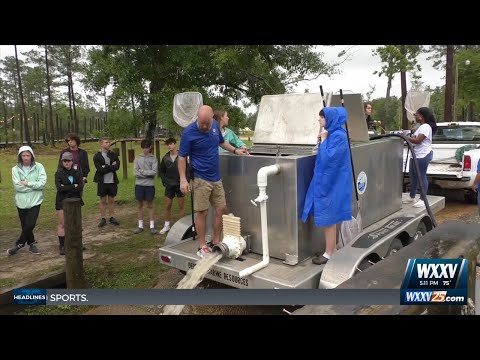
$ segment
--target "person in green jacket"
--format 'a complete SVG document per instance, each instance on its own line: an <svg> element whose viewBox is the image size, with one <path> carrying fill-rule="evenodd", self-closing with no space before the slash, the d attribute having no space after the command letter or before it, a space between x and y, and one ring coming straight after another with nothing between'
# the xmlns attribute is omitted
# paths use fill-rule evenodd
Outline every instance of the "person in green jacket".
<svg viewBox="0 0 480 360"><path fill-rule="evenodd" d="M227 128L229 119L227 111L222 109L214 111L214 118L218 123L223 135L224 140L229 143L236 148L247 149L247 147L231 129ZM220 147L219 148L219 153L223 153L228 151Z"/></svg>
<svg viewBox="0 0 480 360"><path fill-rule="evenodd" d="M7 250L7 255L13 255L26 245L29 245L29 251L34 254L40 254L36 246L36 242L33 232L39 215L40 207L43 201L44 197L43 191L47 180L47 176L43 165L35 161L35 156L31 146L21 146L18 152L18 163L12 169L12 180L15 190L15 201L19 216L22 232L12 248Z"/></svg>

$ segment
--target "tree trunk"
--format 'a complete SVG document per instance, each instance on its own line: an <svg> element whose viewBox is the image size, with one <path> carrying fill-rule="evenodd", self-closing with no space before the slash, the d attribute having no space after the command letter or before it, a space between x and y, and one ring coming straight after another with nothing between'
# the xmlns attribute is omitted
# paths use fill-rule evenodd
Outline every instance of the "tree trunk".
<svg viewBox="0 0 480 360"><path fill-rule="evenodd" d="M108 114L107 105L107 100L106 87L104 87L104 98L105 114L105 122L107 122L107 112Z"/></svg>
<svg viewBox="0 0 480 360"><path fill-rule="evenodd" d="M407 94L406 73L405 71L401 71L400 76L401 74L401 90L402 110L402 129L408 129L409 127L406 109L405 107L405 103Z"/></svg>
<svg viewBox="0 0 480 360"><path fill-rule="evenodd" d="M134 101L134 97L135 96L131 95L132 112L133 116L134 128L134 136L137 137L138 137L138 127L136 121L136 111Z"/></svg>
<svg viewBox="0 0 480 360"><path fill-rule="evenodd" d="M454 111L453 106L455 93L454 95L454 81L455 83L454 76L454 45L447 45L446 60L446 73L445 94L445 98L444 121L449 122L454 120Z"/></svg>
<svg viewBox="0 0 480 360"><path fill-rule="evenodd" d="M467 121L474 121L475 116L474 115L475 110L475 106L473 101L469 101L468 106L467 117Z"/></svg>
<svg viewBox="0 0 480 360"><path fill-rule="evenodd" d="M20 70L17 51L17 47L15 44L15 56L17 68L18 81L20 97L21 101L23 117L25 122L24 131L25 129L25 139L27 143L30 147L32 146L31 142L29 129L28 124L28 119L26 111L25 104L23 96L22 84L21 81Z"/></svg>
<svg viewBox="0 0 480 360"><path fill-rule="evenodd" d="M46 74L47 90L48 94L49 116L50 137L51 145L55 147L55 135L53 119L52 101L51 97L50 78L49 70L48 57L48 45L45 45L45 54Z"/></svg>
<svg viewBox="0 0 480 360"><path fill-rule="evenodd" d="M150 83L149 96L147 103L147 129L144 138L149 140L153 143L155 131L157 123L156 115L157 116L155 103L154 96L156 94L157 90L156 82L153 79Z"/></svg>
<svg viewBox="0 0 480 360"><path fill-rule="evenodd" d="M387 89L386 93L385 106L385 117L387 122L390 123L391 123L390 114L390 95L392 83L392 79L393 77L392 75L388 75Z"/></svg>
<svg viewBox="0 0 480 360"><path fill-rule="evenodd" d="M4 122L4 123L5 143L8 144L8 125L7 114L7 110L5 100L5 95L3 87L2 89L2 102Z"/></svg>
<svg viewBox="0 0 480 360"><path fill-rule="evenodd" d="M74 132L77 134L79 134L79 123L78 118L76 112L76 108L74 91L73 86L73 80L71 71L68 71L68 75L71 92L72 105L73 113L73 124Z"/></svg>
<svg viewBox="0 0 480 360"><path fill-rule="evenodd" d="M70 131L71 123L73 118L73 114L72 101L71 90L69 81L67 81L68 90L69 106L70 117L71 118L67 119L67 129L70 129L67 131Z"/></svg>
<svg viewBox="0 0 480 360"><path fill-rule="evenodd" d="M21 107L19 110L18 90L18 80L17 76L14 77L15 91L15 115L18 116L20 128L20 141L22 145L23 143L23 138L24 140L23 133L23 119L21 113Z"/></svg>

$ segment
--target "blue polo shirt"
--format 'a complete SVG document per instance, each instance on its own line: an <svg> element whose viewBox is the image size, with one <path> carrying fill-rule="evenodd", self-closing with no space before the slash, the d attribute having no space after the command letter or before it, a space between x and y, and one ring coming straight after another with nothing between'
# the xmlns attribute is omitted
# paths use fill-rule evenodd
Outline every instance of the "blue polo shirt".
<svg viewBox="0 0 480 360"><path fill-rule="evenodd" d="M194 176L210 182L215 182L220 180L219 167L219 157L218 146L224 142L219 126L216 120L213 120L212 126L207 133L201 132L199 129L196 121L188 126L183 130L179 151L179 155L185 157L190 156L190 165L193 170Z"/></svg>

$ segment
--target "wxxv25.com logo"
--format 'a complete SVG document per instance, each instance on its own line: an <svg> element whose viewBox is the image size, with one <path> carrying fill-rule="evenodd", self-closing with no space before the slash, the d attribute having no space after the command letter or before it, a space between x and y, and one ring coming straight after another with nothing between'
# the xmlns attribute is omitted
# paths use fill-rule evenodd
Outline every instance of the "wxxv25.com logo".
<svg viewBox="0 0 480 360"><path fill-rule="evenodd" d="M407 266L404 280L401 289L401 305L428 304L465 305L468 299L468 260L464 259L409 259Z"/></svg>

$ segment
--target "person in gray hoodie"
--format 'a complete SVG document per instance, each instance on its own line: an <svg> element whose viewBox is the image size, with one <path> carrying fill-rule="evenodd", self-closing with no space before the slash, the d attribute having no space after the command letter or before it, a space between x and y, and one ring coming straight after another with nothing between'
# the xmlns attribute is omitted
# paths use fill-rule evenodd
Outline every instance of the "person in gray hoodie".
<svg viewBox="0 0 480 360"><path fill-rule="evenodd" d="M33 232L39 215L40 207L43 201L44 197L43 191L47 180L47 176L43 165L35 161L35 156L31 146L21 146L18 152L18 162L12 169L12 180L15 190L15 203L17 208L22 230L19 237L13 246L7 250L7 255L14 255L22 248L26 245L29 245L29 251L34 254L41 254L36 246L35 238Z"/></svg>
<svg viewBox="0 0 480 360"><path fill-rule="evenodd" d="M144 202L146 202L149 214L150 222L150 230L151 234L155 234L158 232L155 227L154 220L155 177L158 170L158 162L155 156L153 156L151 152L152 146L150 140L142 140L141 145L143 153L138 156L134 161L135 189L135 197L138 203L138 226L134 233L138 234L144 231L144 224L143 220L144 216Z"/></svg>

